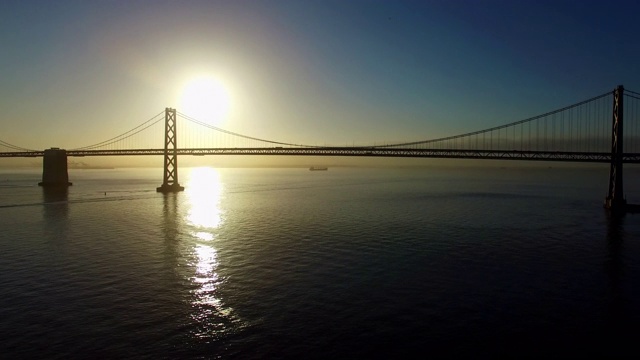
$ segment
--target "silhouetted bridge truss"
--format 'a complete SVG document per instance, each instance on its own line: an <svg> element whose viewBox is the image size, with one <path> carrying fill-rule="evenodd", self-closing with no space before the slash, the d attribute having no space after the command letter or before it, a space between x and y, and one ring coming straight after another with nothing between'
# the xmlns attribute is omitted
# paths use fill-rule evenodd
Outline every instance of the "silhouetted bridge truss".
<svg viewBox="0 0 640 360"><path fill-rule="evenodd" d="M164 183L157 191L170 192L184 189L178 183L178 156L193 155L247 155L316 156L447 158L611 163L610 184L605 206L614 210L627 209L622 190L622 163L640 163L640 94L619 86L614 90L560 109L503 125L457 135L425 140L380 145L338 146L321 146L291 143L262 139L225 130L178 112L169 108L128 131L99 143L79 148L63 150L56 148L41 150L28 149L0 140L0 157L45 157L42 185L69 185L66 175L66 156L164 156ZM160 138L165 140L162 148L157 147ZM64 175L55 169L62 167L64 162ZM47 178L48 173L54 174Z"/></svg>

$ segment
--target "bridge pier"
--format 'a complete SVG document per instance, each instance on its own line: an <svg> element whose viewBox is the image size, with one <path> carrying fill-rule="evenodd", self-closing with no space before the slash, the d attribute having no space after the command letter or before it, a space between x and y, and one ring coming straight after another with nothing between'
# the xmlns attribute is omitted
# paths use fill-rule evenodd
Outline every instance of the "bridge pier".
<svg viewBox="0 0 640 360"><path fill-rule="evenodd" d="M183 191L184 187L179 185L178 178L177 145L176 112L176 110L171 108L165 108L165 133L164 156L164 171L163 182L161 186L157 188L157 192L168 193L173 193Z"/></svg>
<svg viewBox="0 0 640 360"><path fill-rule="evenodd" d="M624 89L621 84L614 90L613 99L613 113L612 136L611 164L610 169L609 186L608 193L604 202L604 207L614 213L624 214L627 210L627 203L623 191L623 131Z"/></svg>
<svg viewBox="0 0 640 360"><path fill-rule="evenodd" d="M39 182L39 186L50 188L66 188L72 185L68 178L67 155L66 150L57 148L52 148L44 150L42 182Z"/></svg>

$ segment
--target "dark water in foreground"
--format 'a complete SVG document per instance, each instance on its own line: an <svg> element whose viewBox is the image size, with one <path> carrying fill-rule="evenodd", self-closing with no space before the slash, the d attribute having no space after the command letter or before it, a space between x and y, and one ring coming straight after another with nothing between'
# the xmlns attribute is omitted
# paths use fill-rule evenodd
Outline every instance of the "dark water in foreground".
<svg viewBox="0 0 640 360"><path fill-rule="evenodd" d="M224 169L199 168L180 170L185 193L164 196L155 192L162 170L84 170L70 173L74 185L67 195L46 194L36 185L40 172L1 171L0 181L0 358L239 358L374 358L442 356L451 357L640 355L640 215L629 215L617 221L608 218L601 205L607 186L607 168L587 170L535 169L448 170L334 169L316 173L301 169ZM633 187L640 174L627 170L627 197L640 202L640 190Z"/></svg>

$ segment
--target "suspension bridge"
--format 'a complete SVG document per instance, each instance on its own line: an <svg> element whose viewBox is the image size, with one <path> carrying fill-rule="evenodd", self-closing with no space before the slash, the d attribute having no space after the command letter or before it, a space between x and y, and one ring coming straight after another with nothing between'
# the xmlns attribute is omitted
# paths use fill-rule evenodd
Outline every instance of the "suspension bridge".
<svg viewBox="0 0 640 360"><path fill-rule="evenodd" d="M380 145L337 146L322 146L274 141L228 131L168 108L141 124L119 135L95 144L73 149L54 148L43 150L30 149L14 145L0 139L0 157L43 157L43 175L41 185L45 187L66 187L70 185L67 170L67 156L164 156L163 184L156 190L160 192L176 192L185 189L178 183L178 157L186 155L274 155L297 156L343 156L447 158L610 163L609 187L604 203L605 207L615 212L624 212L629 208L623 194L623 163L640 163L640 94L620 86L613 90L566 107L528 118L481 130L440 138ZM164 139L164 147L158 147L159 139Z"/></svg>

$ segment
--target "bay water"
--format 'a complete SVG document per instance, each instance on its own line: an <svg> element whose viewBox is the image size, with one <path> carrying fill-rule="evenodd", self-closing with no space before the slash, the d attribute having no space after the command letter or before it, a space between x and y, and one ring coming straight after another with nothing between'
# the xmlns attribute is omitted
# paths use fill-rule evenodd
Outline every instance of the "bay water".
<svg viewBox="0 0 640 360"><path fill-rule="evenodd" d="M467 357L471 358L613 355L638 356L640 328L640 213L612 219L602 207L608 184L608 168L603 166L579 168L506 166L478 168L330 168L327 172L295 168L278 169L180 168L180 181L187 189L182 193L163 195L154 190L160 185L163 169L69 170L73 186L65 193L43 191L38 185L40 169L0 169L0 358L15 359L135 358L256 359ZM627 199L640 201L640 172L629 166L625 173Z"/></svg>

